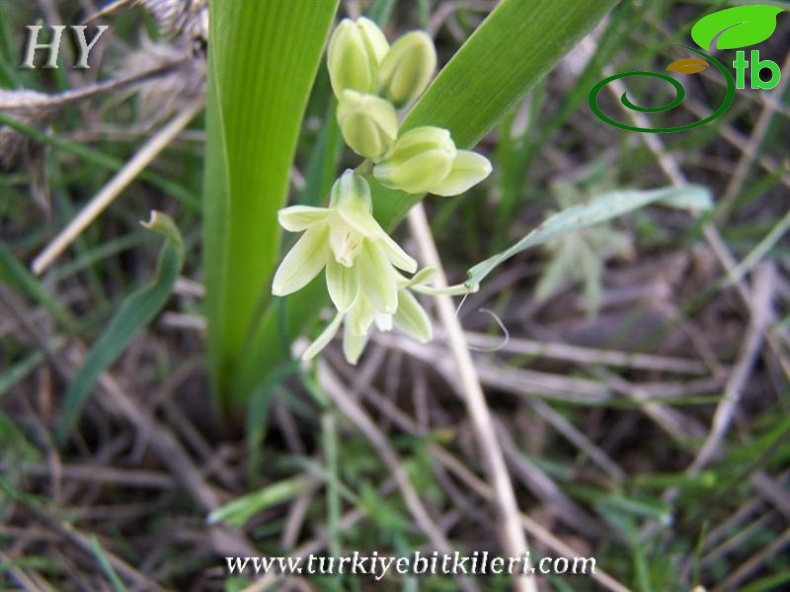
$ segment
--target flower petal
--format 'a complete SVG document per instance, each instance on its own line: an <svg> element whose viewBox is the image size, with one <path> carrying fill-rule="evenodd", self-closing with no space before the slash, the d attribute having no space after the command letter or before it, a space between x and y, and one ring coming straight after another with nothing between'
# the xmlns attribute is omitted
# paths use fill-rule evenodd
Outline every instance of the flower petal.
<svg viewBox="0 0 790 592"><path fill-rule="evenodd" d="M381 161L374 166L373 175L380 183L388 187L416 194L428 192L446 178L450 172L457 150L448 130L436 127L426 126L409 130L399 137Z"/></svg>
<svg viewBox="0 0 790 592"><path fill-rule="evenodd" d="M394 316L394 323L412 337L421 342L426 343L432 339L432 326L426 312L412 294L405 290L399 291L399 298L398 309Z"/></svg>
<svg viewBox="0 0 790 592"><path fill-rule="evenodd" d="M333 303L339 312L347 312L354 302L359 292L359 278L358 268L354 266L347 267L337 262L333 257L329 257L327 263L327 268L326 275L328 291Z"/></svg>
<svg viewBox="0 0 790 592"><path fill-rule="evenodd" d="M293 232L300 232L322 221L326 220L331 213L331 209L317 207L296 205L282 209L278 212L278 220L280 225L286 230Z"/></svg>
<svg viewBox="0 0 790 592"><path fill-rule="evenodd" d="M337 113L337 120L346 144L359 155L374 162L378 162L386 151L391 147L397 137L398 125L397 115L391 103L379 97L372 95L366 95L350 90L345 90L341 93Z"/></svg>
<svg viewBox="0 0 790 592"><path fill-rule="evenodd" d="M356 335L349 330L347 326L344 332L343 345L343 350L345 358L351 364L355 366L367 343L368 339L368 335Z"/></svg>
<svg viewBox="0 0 790 592"><path fill-rule="evenodd" d="M430 282L435 278L437 271L435 267L431 266L427 266L422 269L413 275L412 277L408 282L407 287L426 284Z"/></svg>
<svg viewBox="0 0 790 592"><path fill-rule="evenodd" d="M361 288L376 311L387 314L394 314L397 308L397 294L396 273L382 250L376 242L366 241L356 261L359 268Z"/></svg>
<svg viewBox="0 0 790 592"><path fill-rule="evenodd" d="M339 312L313 343L306 349L302 355L302 359L306 361L311 359L314 357L324 349L336 334L338 330L344 315Z"/></svg>
<svg viewBox="0 0 790 592"><path fill-rule="evenodd" d="M414 273L417 269L417 262L402 249L386 232L382 232L378 240L379 245L382 249L387 259L396 267L410 273Z"/></svg>
<svg viewBox="0 0 790 592"><path fill-rule="evenodd" d="M387 332L392 330L393 326L393 315L389 314L376 313L375 320L376 327L381 331Z"/></svg>
<svg viewBox="0 0 790 592"><path fill-rule="evenodd" d="M345 325L345 331L354 335L363 336L368 334L371 326L375 319L376 311L367 298L364 293L360 293L358 297L347 314Z"/></svg>
<svg viewBox="0 0 790 592"><path fill-rule="evenodd" d="M328 226L324 224L319 224L308 229L287 254L278 268L273 280L272 293L277 296L284 296L299 290L316 277L326 264L330 250L327 243Z"/></svg>
<svg viewBox="0 0 790 592"><path fill-rule="evenodd" d="M449 174L440 182L430 187L428 191L433 194L441 196L452 196L459 195L486 178L491 173L492 165L486 157L472 151L464 150L458 150L453 161Z"/></svg>
<svg viewBox="0 0 790 592"><path fill-rule="evenodd" d="M384 232L369 210L365 209L364 204L354 200L343 200L336 208L336 210L342 220L363 236L368 237L378 236Z"/></svg>

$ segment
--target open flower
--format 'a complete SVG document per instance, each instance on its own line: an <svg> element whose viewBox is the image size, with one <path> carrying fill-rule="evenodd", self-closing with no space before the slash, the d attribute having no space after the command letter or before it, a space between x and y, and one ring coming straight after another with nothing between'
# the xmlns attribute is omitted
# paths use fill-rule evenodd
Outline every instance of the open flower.
<svg viewBox="0 0 790 592"><path fill-rule="evenodd" d="M286 230L304 233L282 261L273 279L272 294L284 296L303 288L325 268L327 285L330 296L338 311L347 312L362 294L380 314L394 314L398 308L397 275L395 268L411 273L417 270L417 264L381 227L372 216L372 205L369 187L365 179L347 170L333 186L329 207L293 206L279 211L278 220Z"/></svg>
<svg viewBox="0 0 790 592"><path fill-rule="evenodd" d="M426 267L409 279L396 272L397 294L397 308L393 314L384 314L379 311L362 291L352 305L346 312L339 311L320 335L304 352L302 358L307 361L321 352L337 333L342 323L344 325L343 340L343 350L346 360L352 364L356 364L368 341L374 326L382 331L390 331L393 327L397 327L421 343L426 343L432 339L432 327L427 314L410 290L435 293L434 289L423 285L432 277L434 270Z"/></svg>

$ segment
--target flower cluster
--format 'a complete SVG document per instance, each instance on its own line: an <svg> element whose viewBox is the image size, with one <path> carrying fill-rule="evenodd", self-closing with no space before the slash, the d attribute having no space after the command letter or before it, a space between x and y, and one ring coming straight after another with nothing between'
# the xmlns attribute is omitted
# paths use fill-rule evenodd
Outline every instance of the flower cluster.
<svg viewBox="0 0 790 592"><path fill-rule="evenodd" d="M345 142L354 152L374 163L373 174L382 185L411 193L431 193L443 196L459 195L491 174L491 165L486 158L471 151L457 149L448 130L431 126L414 128L400 135L396 109L402 109L418 98L429 84L437 63L436 53L432 40L424 31L413 31L401 36L391 47L381 30L371 21L363 17L355 21L344 19L335 30L329 42L327 62L333 91L338 100L337 118Z"/></svg>
<svg viewBox="0 0 790 592"><path fill-rule="evenodd" d="M462 285L438 290L428 285L434 273L430 267L418 271L417 263L383 230L373 216L370 187L364 176L347 169L333 186L328 207L294 206L280 210L278 220L285 230L304 233L287 254L275 274L271 293L281 297L302 289L324 270L328 292L337 312L331 322L302 355L309 360L321 351L343 326L343 352L349 363L356 364L374 327L384 331L397 327L423 343L433 338L429 318L412 292L433 295L440 293L457 294L468 291ZM430 37L422 31L408 32L390 46L381 30L371 21L362 17L355 21L344 19L335 30L329 42L327 61L332 87L338 100L337 117L345 143L356 153L372 164L372 174L382 185L414 194L431 193L444 196L458 195L488 176L492 168L487 158L470 151L457 149L448 130L430 126L414 128L400 134L397 111L415 101L428 85L436 66L436 53Z"/></svg>

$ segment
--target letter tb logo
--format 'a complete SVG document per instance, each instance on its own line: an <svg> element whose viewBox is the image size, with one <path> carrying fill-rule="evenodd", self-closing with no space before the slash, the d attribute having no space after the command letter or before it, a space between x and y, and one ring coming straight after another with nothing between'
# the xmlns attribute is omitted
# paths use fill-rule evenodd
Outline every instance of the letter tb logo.
<svg viewBox="0 0 790 592"><path fill-rule="evenodd" d="M662 73L639 71L616 74L601 81L592 88L588 98L590 108L597 117L608 124L625 130L649 133L663 133L690 130L710 122L722 115L734 101L736 88L740 90L746 88L746 73L750 74L751 90L769 90L778 85L781 75L779 67L773 60L761 59L759 49L751 50L748 61L742 48L757 44L769 39L776 29L777 17L785 9L775 6L757 4L724 9L705 16L696 22L691 30L691 37L702 50L679 44L675 44L699 56L677 60L668 66L667 70L686 75L701 72L712 64L724 78L728 89L720 106L707 118L693 123L671 127L640 127L618 122L603 112L597 103L597 95L607 84L618 79L641 76L660 79L672 85L675 91L675 98L667 104L655 107L642 107L632 102L624 92L621 97L621 103L629 110L646 113L654 113L668 111L678 106L685 98L685 90L682 84L670 76ZM707 53L714 50L738 49L732 65L736 73L735 80L725 65ZM767 70L770 74L770 79L764 79L763 74Z"/></svg>
<svg viewBox="0 0 790 592"><path fill-rule="evenodd" d="M60 48L64 30L69 28L77 45L78 52L73 69L90 69L89 60L90 53L102 35L109 27L105 25L98 26L97 31L92 40L88 42L85 32L88 27L84 25L68 26L61 25L48 27L41 25L29 25L24 58L21 67L29 69L38 68L35 64L36 52L40 50L48 53L47 59L43 67L51 69L59 68L58 60ZM43 30L47 30L49 41L39 41L39 37ZM46 36L47 31L43 32L42 38Z"/></svg>

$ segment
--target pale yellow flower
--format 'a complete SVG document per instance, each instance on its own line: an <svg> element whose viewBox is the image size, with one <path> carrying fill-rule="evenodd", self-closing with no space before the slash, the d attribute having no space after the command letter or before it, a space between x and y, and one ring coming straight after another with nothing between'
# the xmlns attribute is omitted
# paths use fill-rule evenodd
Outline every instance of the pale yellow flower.
<svg viewBox="0 0 790 592"><path fill-rule="evenodd" d="M304 233L282 261L273 279L272 294L284 296L302 289L325 268L328 291L338 311L347 312L361 293L381 314L395 314L398 304L396 268L411 273L416 272L417 264L381 227L372 215L370 189L364 178L347 170L333 186L329 207L293 206L281 210L278 215L279 222L286 230Z"/></svg>

